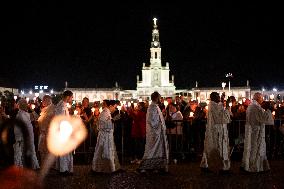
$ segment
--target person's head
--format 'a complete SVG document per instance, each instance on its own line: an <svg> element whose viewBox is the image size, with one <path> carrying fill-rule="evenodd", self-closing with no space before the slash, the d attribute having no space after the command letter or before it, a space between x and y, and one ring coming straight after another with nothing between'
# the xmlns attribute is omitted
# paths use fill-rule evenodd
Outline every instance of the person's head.
<svg viewBox="0 0 284 189"><path fill-rule="evenodd" d="M27 111L28 111L28 104L26 100L24 99L20 99L18 102L18 106L20 110Z"/></svg>
<svg viewBox="0 0 284 189"><path fill-rule="evenodd" d="M66 90L65 92L64 90L63 97L63 101L67 103L72 103L73 95L73 94L70 90Z"/></svg>
<svg viewBox="0 0 284 189"><path fill-rule="evenodd" d="M99 108L95 108L94 110L94 114L95 116L99 116L100 113Z"/></svg>
<svg viewBox="0 0 284 189"><path fill-rule="evenodd" d="M44 95L42 101L42 106L45 107L50 106L48 105L52 104L52 100L51 96L47 95Z"/></svg>
<svg viewBox="0 0 284 189"><path fill-rule="evenodd" d="M198 105L198 102L195 100L194 100L189 103L191 110L193 110L194 111Z"/></svg>
<svg viewBox="0 0 284 189"><path fill-rule="evenodd" d="M210 100L215 102L218 103L220 102L220 97L219 93L215 92L212 92L210 95Z"/></svg>
<svg viewBox="0 0 284 189"><path fill-rule="evenodd" d="M86 97L84 97L82 101L82 107L85 108L89 106L89 99Z"/></svg>
<svg viewBox="0 0 284 189"><path fill-rule="evenodd" d="M138 104L138 108L141 112L142 111L146 112L146 106L144 102L139 102Z"/></svg>
<svg viewBox="0 0 284 189"><path fill-rule="evenodd" d="M175 102L178 103L181 101L181 100L179 95L175 97Z"/></svg>
<svg viewBox="0 0 284 189"><path fill-rule="evenodd" d="M261 93L257 92L256 92L253 97L253 100L257 101L259 104L262 104L263 100L263 97Z"/></svg>
<svg viewBox="0 0 284 189"><path fill-rule="evenodd" d="M151 95L151 98L152 102L157 103L161 102L160 101L161 96L160 95L156 90L155 93L154 91Z"/></svg>
<svg viewBox="0 0 284 189"><path fill-rule="evenodd" d="M170 106L170 112L174 113L177 112L178 108L177 104L173 104L173 102Z"/></svg>
<svg viewBox="0 0 284 189"><path fill-rule="evenodd" d="M105 100L108 109L109 109L112 114L115 110L116 112L116 107L117 105L115 100L107 100L106 102Z"/></svg>

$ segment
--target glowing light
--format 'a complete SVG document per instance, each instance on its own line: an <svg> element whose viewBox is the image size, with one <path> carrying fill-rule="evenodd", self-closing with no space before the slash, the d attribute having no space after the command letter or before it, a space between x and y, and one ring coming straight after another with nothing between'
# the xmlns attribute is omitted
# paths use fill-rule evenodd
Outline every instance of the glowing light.
<svg viewBox="0 0 284 189"><path fill-rule="evenodd" d="M66 107L68 108L72 108L71 107L70 103L66 103Z"/></svg>
<svg viewBox="0 0 284 189"><path fill-rule="evenodd" d="M137 101L142 102L142 99L141 98Z"/></svg>
<svg viewBox="0 0 284 189"><path fill-rule="evenodd" d="M272 89L274 90L272 91L277 92L277 89L275 88Z"/></svg>
<svg viewBox="0 0 284 189"><path fill-rule="evenodd" d="M208 105L210 101L208 100L206 100L206 104Z"/></svg>
<svg viewBox="0 0 284 189"><path fill-rule="evenodd" d="M138 106L137 105L137 103L134 103L134 107Z"/></svg>
<svg viewBox="0 0 284 189"><path fill-rule="evenodd" d="M168 106L168 102L166 101L164 101L165 108L166 107Z"/></svg>
<svg viewBox="0 0 284 189"><path fill-rule="evenodd" d="M38 97L39 97L39 93L35 93L35 96Z"/></svg>
<svg viewBox="0 0 284 189"><path fill-rule="evenodd" d="M225 82L222 82L222 88L225 88L226 84Z"/></svg>
<svg viewBox="0 0 284 189"><path fill-rule="evenodd" d="M43 93L43 90L40 90L39 93Z"/></svg>
<svg viewBox="0 0 284 189"><path fill-rule="evenodd" d="M129 103L128 101L127 106L130 107L131 105L130 101Z"/></svg>
<svg viewBox="0 0 284 189"><path fill-rule="evenodd" d="M246 100L246 98L243 98L243 102L247 101Z"/></svg>
<svg viewBox="0 0 284 189"><path fill-rule="evenodd" d="M66 142L71 135L73 130L72 125L67 121L62 121L59 126L59 131L60 139L62 142Z"/></svg>
<svg viewBox="0 0 284 189"><path fill-rule="evenodd" d="M273 110L272 115L275 116L275 111L274 112Z"/></svg>
<svg viewBox="0 0 284 189"><path fill-rule="evenodd" d="M239 100L239 104L242 104L243 103L242 100Z"/></svg>
<svg viewBox="0 0 284 189"><path fill-rule="evenodd" d="M192 112L191 111L189 117L194 117L194 113Z"/></svg>
<svg viewBox="0 0 284 189"><path fill-rule="evenodd" d="M74 115L78 115L78 111L76 109L74 112Z"/></svg>
<svg viewBox="0 0 284 189"><path fill-rule="evenodd" d="M34 92L30 91L29 90L29 94L32 94Z"/></svg>
<svg viewBox="0 0 284 189"><path fill-rule="evenodd" d="M232 102L230 102L229 104L230 108L232 106Z"/></svg>
<svg viewBox="0 0 284 189"><path fill-rule="evenodd" d="M122 107L123 106L117 106L117 109L120 111Z"/></svg>
<svg viewBox="0 0 284 189"><path fill-rule="evenodd" d="M18 97L16 96L14 96L14 100L17 100Z"/></svg>
<svg viewBox="0 0 284 189"><path fill-rule="evenodd" d="M32 110L36 109L35 108L35 104L32 104L31 107Z"/></svg>
<svg viewBox="0 0 284 189"><path fill-rule="evenodd" d="M94 113L95 109L94 107L90 109L92 110L91 111Z"/></svg>
<svg viewBox="0 0 284 189"><path fill-rule="evenodd" d="M53 88L51 91L50 89L50 93L53 94L54 93Z"/></svg>
<svg viewBox="0 0 284 189"><path fill-rule="evenodd" d="M205 106L205 109L208 110L208 106Z"/></svg>
<svg viewBox="0 0 284 189"><path fill-rule="evenodd" d="M87 131L81 119L82 118L75 117L71 117L63 115L58 116L54 117L50 124L50 127L48 132L47 141L47 145L48 149L53 155L60 156L64 155L71 152L72 151L85 139L87 135Z"/></svg>
<svg viewBox="0 0 284 189"><path fill-rule="evenodd" d="M270 97L271 100L275 99L274 98L274 94L271 94Z"/></svg>
<svg viewBox="0 0 284 189"><path fill-rule="evenodd" d="M100 114L103 110L102 107L100 107L99 110Z"/></svg>
<svg viewBox="0 0 284 189"><path fill-rule="evenodd" d="M26 98L26 101L29 102L29 98Z"/></svg>

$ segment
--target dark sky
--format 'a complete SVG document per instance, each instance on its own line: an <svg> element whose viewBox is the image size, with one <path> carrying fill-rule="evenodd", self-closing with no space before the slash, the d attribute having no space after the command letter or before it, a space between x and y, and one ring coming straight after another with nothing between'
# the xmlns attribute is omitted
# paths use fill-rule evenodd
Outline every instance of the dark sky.
<svg viewBox="0 0 284 189"><path fill-rule="evenodd" d="M272 16L266 5L259 6L244 4L239 4L235 1L222 3L207 2L182 4L174 3L155 3L151 1L140 1L140 3L113 3L106 1L106 3L86 3L65 1L46 1L42 2L34 1L22 4L12 3L3 7L2 18L1 42L5 48L1 63L0 77L8 79L22 87L31 87L37 84L45 84L55 88L64 88L64 82L68 81L69 87L112 87L116 81L124 89L136 89L136 75L141 75L142 62L148 64L153 18L157 16L162 50L162 63L169 62L171 71L170 73L175 75L175 84L178 89L194 87L197 79L200 87L221 86L221 82L226 80L225 73L233 72L234 77L231 81L232 86L246 85L246 79L250 80L250 85L258 87L278 87L284 84L283 75L284 66L274 59L273 54L275 50L272 44L272 39L275 34L272 24Z"/></svg>

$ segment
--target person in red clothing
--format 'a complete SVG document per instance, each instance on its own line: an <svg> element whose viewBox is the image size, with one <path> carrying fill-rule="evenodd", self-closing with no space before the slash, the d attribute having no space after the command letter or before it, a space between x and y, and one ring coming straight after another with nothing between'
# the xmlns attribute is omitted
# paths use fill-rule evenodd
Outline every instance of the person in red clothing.
<svg viewBox="0 0 284 189"><path fill-rule="evenodd" d="M130 162L139 164L143 156L145 146L146 130L146 111L145 103L143 102L139 102L137 106L133 109L130 109L130 114L133 120L131 131L131 137L133 141L133 156L132 154L133 160Z"/></svg>

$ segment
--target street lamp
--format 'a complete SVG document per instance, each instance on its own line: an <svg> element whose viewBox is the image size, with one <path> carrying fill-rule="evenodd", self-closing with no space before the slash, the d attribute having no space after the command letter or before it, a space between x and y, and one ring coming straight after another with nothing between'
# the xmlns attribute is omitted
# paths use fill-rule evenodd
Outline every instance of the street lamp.
<svg viewBox="0 0 284 189"><path fill-rule="evenodd" d="M232 73L229 73L225 75L229 80L229 85L228 83L229 91L230 93L230 78L234 78L233 77Z"/></svg>

